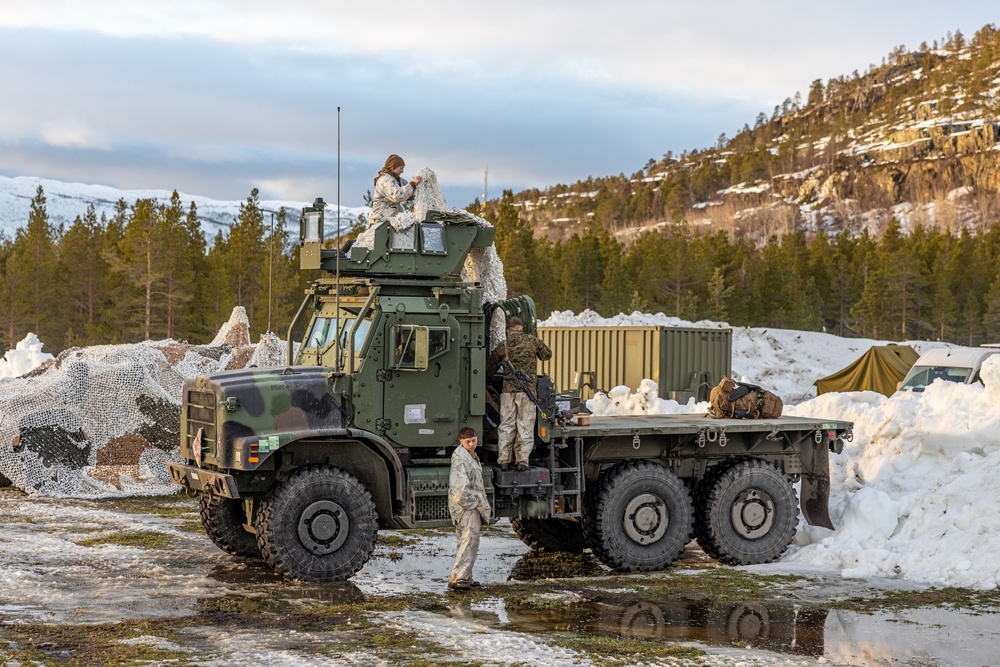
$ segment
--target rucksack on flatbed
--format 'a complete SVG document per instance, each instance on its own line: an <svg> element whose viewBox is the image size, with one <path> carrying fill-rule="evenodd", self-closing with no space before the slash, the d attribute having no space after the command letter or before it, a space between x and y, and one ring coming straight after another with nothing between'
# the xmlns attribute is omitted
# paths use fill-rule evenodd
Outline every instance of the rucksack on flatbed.
<svg viewBox="0 0 1000 667"><path fill-rule="evenodd" d="M757 385L738 382L727 377L723 377L719 384L711 390L709 414L715 418L729 418L750 419L773 418L780 417L783 409L782 399L772 392L766 390Z"/></svg>

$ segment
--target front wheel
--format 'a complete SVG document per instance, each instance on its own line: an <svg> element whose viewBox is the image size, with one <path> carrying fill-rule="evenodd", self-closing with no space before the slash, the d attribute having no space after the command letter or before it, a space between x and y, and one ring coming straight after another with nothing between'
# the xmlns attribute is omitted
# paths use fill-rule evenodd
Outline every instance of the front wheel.
<svg viewBox="0 0 1000 667"><path fill-rule="evenodd" d="M305 581L335 581L350 578L368 561L374 549L377 535L377 515L371 494L357 478L343 470L324 464L296 469L276 483L262 500L255 522L258 544L264 560L276 571L289 578Z"/></svg>
<svg viewBox="0 0 1000 667"><path fill-rule="evenodd" d="M226 498L212 499L205 495L200 495L200 518L206 533L215 545L231 555L247 558L262 558L255 534L243 527L246 522L243 501Z"/></svg>
<svg viewBox="0 0 1000 667"><path fill-rule="evenodd" d="M595 555L608 566L618 571L651 571L665 568L680 556L692 534L693 508L691 496L681 479L666 467L654 461L634 460L621 463L604 473L598 481L596 493L585 516L585 536Z"/></svg>
<svg viewBox="0 0 1000 667"><path fill-rule="evenodd" d="M707 486L699 496L696 518L697 541L706 553L724 563L739 565L766 563L777 559L787 548L794 536L798 520L798 505L794 489L784 473L762 459L748 458L728 466L712 479L707 481Z"/></svg>

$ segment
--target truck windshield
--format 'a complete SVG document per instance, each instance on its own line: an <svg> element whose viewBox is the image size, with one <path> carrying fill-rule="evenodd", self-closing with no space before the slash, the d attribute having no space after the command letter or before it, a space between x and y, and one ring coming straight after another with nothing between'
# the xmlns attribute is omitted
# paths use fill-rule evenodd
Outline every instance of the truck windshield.
<svg viewBox="0 0 1000 667"><path fill-rule="evenodd" d="M939 379L952 382L963 383L968 381L973 369L966 367L928 366L913 366L900 387L901 390L923 391L925 387L935 380Z"/></svg>
<svg viewBox="0 0 1000 667"><path fill-rule="evenodd" d="M366 319L359 322L357 329L354 335L354 354L359 356L371 325L370 321ZM340 345L342 349L347 350L348 346L348 335L354 323L355 318L345 319L343 331L340 338Z"/></svg>
<svg viewBox="0 0 1000 667"><path fill-rule="evenodd" d="M303 347L321 349L328 343L335 339L337 331L337 318L317 317Z"/></svg>

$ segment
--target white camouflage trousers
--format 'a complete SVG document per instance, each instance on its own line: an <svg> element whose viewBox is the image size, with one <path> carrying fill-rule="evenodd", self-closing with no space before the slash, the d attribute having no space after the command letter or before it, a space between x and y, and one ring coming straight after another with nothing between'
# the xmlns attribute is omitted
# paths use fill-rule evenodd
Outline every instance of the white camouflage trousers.
<svg viewBox="0 0 1000 667"><path fill-rule="evenodd" d="M455 562L449 578L449 584L455 584L461 582L473 583L472 571L478 553L480 538L481 515L478 509L466 510L458 510L454 519L458 544L458 548Z"/></svg>
<svg viewBox="0 0 1000 667"><path fill-rule="evenodd" d="M505 393L501 394L500 408L501 416L501 421L498 432L499 450L498 463L503 464L511 463L513 458L518 463L528 464L528 459L534 443L535 417L535 406L524 392ZM518 445L515 452L515 439Z"/></svg>

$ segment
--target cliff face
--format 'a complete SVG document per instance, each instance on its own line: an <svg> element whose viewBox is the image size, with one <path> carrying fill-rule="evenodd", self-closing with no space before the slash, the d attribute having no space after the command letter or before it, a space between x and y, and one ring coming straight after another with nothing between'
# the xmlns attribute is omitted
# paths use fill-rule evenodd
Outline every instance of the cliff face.
<svg viewBox="0 0 1000 667"><path fill-rule="evenodd" d="M540 236L563 239L591 224L607 227L623 241L659 224L683 220L694 226L762 239L796 229L879 233L893 217L905 228L920 224L949 228L989 229L1000 215L1000 33L987 25L968 42L958 33L940 49L896 50L880 65L865 73L812 82L807 101L788 99L769 118L763 114L731 139L721 138L716 147L651 162L630 177L619 175L517 194L515 204Z"/></svg>

